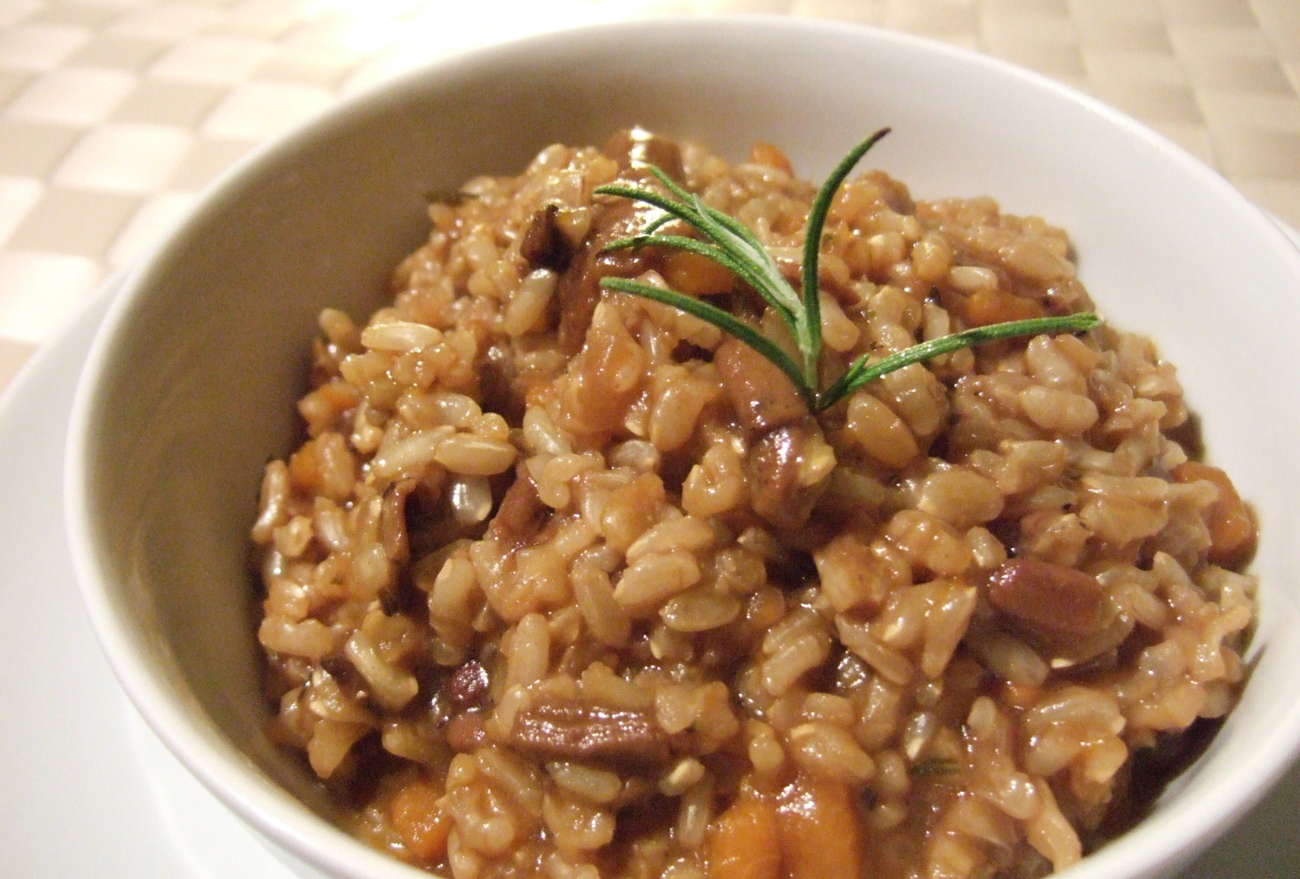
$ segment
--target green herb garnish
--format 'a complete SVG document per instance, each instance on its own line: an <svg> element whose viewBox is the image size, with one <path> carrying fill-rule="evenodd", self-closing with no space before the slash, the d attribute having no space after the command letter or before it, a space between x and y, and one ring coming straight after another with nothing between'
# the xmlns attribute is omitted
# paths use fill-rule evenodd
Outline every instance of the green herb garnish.
<svg viewBox="0 0 1300 879"><path fill-rule="evenodd" d="M937 757L924 760L911 766L908 771L912 777L920 778L948 776L959 773L963 767L958 761L948 758Z"/></svg>
<svg viewBox="0 0 1300 879"><path fill-rule="evenodd" d="M819 362L822 344L818 268L824 225L834 197L843 181L869 149L888 133L887 127L861 142L843 158L817 192L808 217L802 263L802 292L796 292L785 279L756 235L736 219L703 203L700 198L679 186L658 167L648 168L668 193L617 183L596 188L595 193L627 198L657 207L665 213L642 233L610 243L605 251L657 246L692 252L722 265L750 285L772 307L788 329L800 355L800 363L749 323L701 299L625 278L602 277L601 286L651 299L677 308L719 327L763 355L789 377L813 412L824 411L854 391L889 372L957 350L998 339L1037 334L1086 331L1101 323L1092 312L990 324L928 341L872 362L870 353L860 355L830 387L819 391ZM702 239L658 231L674 220L680 220L702 235Z"/></svg>

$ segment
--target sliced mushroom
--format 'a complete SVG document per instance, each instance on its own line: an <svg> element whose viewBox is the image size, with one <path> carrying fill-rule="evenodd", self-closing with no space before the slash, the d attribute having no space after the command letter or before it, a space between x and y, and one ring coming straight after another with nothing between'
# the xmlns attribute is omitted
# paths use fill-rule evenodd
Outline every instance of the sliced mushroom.
<svg viewBox="0 0 1300 879"><path fill-rule="evenodd" d="M988 583L987 601L1002 622L1032 645L1054 669L1064 669L1094 660L1117 647L1132 631L1133 621L1118 613L1097 578L1077 569L1028 558L1018 558L1007 561L992 573Z"/></svg>
<svg viewBox="0 0 1300 879"><path fill-rule="evenodd" d="M525 468L521 464L516 471L516 478L506 491L489 527L489 534L500 546L513 548L529 544L545 524L548 509L539 497L536 486Z"/></svg>
<svg viewBox="0 0 1300 879"><path fill-rule="evenodd" d="M641 233L651 222L653 209L634 201L621 200L594 205L592 227L582 245L559 277L555 294L560 310L558 337L562 350L571 356L581 349L594 312L602 294L600 282L603 277L634 277L655 266L662 255L657 248L633 249L603 252L609 243Z"/></svg>
<svg viewBox="0 0 1300 879"><path fill-rule="evenodd" d="M669 734L659 726L651 712L606 706L573 700L554 699L537 702L517 713L510 731L510 745L544 759L592 760L620 765L647 766L665 762L670 757Z"/></svg>
<svg viewBox="0 0 1300 879"><path fill-rule="evenodd" d="M574 254L574 248L556 221L559 211L559 206L553 203L545 205L534 214L524 232L520 245L520 255L532 266L562 272L567 269Z"/></svg>
<svg viewBox="0 0 1300 879"><path fill-rule="evenodd" d="M1054 639L1086 638L1096 633L1103 623L1103 612L1107 604L1105 592L1096 578L1076 569L1026 558L1008 560L993 572L989 582L989 601L998 610L1032 632Z"/></svg>
<svg viewBox="0 0 1300 879"><path fill-rule="evenodd" d="M472 708L479 705L488 692L490 682L487 670L478 661L470 660L457 667L448 679L446 685L447 696L451 703L461 708Z"/></svg>
<svg viewBox="0 0 1300 879"><path fill-rule="evenodd" d="M741 422L751 431L764 432L803 420L808 414L808 407L790 379L774 364L751 347L733 336L727 336L719 345L714 355L714 363L720 373L724 388Z"/></svg>
<svg viewBox="0 0 1300 879"><path fill-rule="evenodd" d="M653 133L638 126L618 131L604 145L602 152L618 162L621 170L634 173L654 165L676 181L681 182L685 176L680 148L673 140Z"/></svg>
<svg viewBox="0 0 1300 879"><path fill-rule="evenodd" d="M812 457L832 453L821 437L815 421L808 419L801 422L776 428L763 435L751 448L745 461L752 509L780 531L788 534L803 529L830 480L810 478L820 471L830 469L814 463ZM833 466L833 456L829 463Z"/></svg>
<svg viewBox="0 0 1300 879"><path fill-rule="evenodd" d="M562 350L571 356L580 350L601 292L600 281L603 277L634 277L650 269L660 267L663 255L660 248L649 248L603 252L608 243L642 233L660 213L658 209L632 200L620 199L594 203L592 226L581 247L566 264L557 285L556 296L560 311L558 336ZM654 164L679 183L684 177L680 150L675 142L639 128L617 132L605 145L603 152L618 162L624 176L636 180L648 176L648 166ZM538 232L539 240L545 240L550 234L544 230Z"/></svg>

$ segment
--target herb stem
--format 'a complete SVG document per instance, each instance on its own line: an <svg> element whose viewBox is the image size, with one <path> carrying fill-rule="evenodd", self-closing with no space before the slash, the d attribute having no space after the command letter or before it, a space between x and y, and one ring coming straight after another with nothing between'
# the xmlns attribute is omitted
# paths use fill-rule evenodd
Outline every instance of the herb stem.
<svg viewBox="0 0 1300 879"><path fill-rule="evenodd" d="M676 291L668 290L626 278L606 277L601 280L604 287L636 295L672 306L713 324L753 348L783 371L804 397L811 409L815 410L818 404L816 397L809 393L803 382L803 375L800 368L791 357L774 342L745 321L728 312L702 300L684 296Z"/></svg>
<svg viewBox="0 0 1300 879"><path fill-rule="evenodd" d="M818 361L822 343L819 274L818 270L823 229L835 196L843 182L869 150L890 132L890 128L882 128L852 149L836 166L818 191L809 212L804 243L802 265L802 299L809 326L810 345L805 351L805 382L815 388L819 380Z"/></svg>
<svg viewBox="0 0 1300 879"><path fill-rule="evenodd" d="M787 375L814 413L825 411L854 391L892 371L954 351L998 339L1046 333L1085 332L1101 323L1093 313L1021 320L983 326L924 342L872 362L870 353L861 355L830 387L820 392L821 316L818 268L824 227L838 189L864 155L890 131L885 127L857 145L838 163L815 196L808 215L803 250L801 292L796 292L786 281L760 239L739 220L706 204L653 165L650 170L666 192L616 183L596 188L594 193L644 202L665 212L642 233L608 243L606 251L656 246L686 251L708 258L735 274L763 298L787 327L801 356L798 362L748 322L710 303L675 291L627 278L603 277L600 286L651 299L677 308L714 325L753 348ZM699 232L702 238L660 232L674 218Z"/></svg>
<svg viewBox="0 0 1300 879"><path fill-rule="evenodd" d="M951 352L996 340L1020 336L1038 335L1044 333L1083 332L1098 326L1101 318L1089 311L1058 317L1034 318L1000 323L977 327L923 342L869 363L870 354L861 355L835 383L819 396L818 409L824 410L852 392L886 374L915 363L926 361Z"/></svg>

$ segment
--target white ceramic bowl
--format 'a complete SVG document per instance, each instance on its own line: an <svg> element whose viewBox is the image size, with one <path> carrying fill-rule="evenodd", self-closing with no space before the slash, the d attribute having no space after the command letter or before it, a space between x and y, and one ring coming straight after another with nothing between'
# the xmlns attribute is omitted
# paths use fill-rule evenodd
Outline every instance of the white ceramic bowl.
<svg viewBox="0 0 1300 879"><path fill-rule="evenodd" d="M315 315L327 304L363 316L378 303L388 269L426 234L423 193L455 187L472 175L515 173L549 142L600 143L614 130L636 122L741 158L754 138L783 146L801 174L819 179L857 139L885 124L895 130L867 161L905 180L919 196L992 194L1013 212L1040 214L1073 232L1083 277L1103 314L1126 328L1153 334L1179 371L1211 452L1258 511L1263 533L1254 567L1263 581L1253 672L1240 704L1204 756L1165 793L1150 818L1070 871L1071 879L1122 879L1167 874L1193 857L1256 801L1287 767L1300 742L1300 702L1293 687L1300 656L1300 546L1295 498L1300 479L1300 406L1291 405L1299 373L1300 256L1272 222L1209 169L1118 113L1041 78L970 53L894 34L790 19L659 20L549 35L440 63L352 101L246 161L210 191L191 218L130 276L92 349L74 409L66 481L70 545L94 627L127 692L158 735L216 795L293 858L334 877L396 879L416 873L352 840L329 823L330 805L299 764L267 742L247 537L264 460L288 451Z"/></svg>

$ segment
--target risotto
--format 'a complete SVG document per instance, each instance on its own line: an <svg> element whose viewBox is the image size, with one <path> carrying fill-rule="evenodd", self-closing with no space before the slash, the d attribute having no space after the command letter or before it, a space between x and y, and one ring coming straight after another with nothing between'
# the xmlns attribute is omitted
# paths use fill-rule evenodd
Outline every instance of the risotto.
<svg viewBox="0 0 1300 879"><path fill-rule="evenodd" d="M1147 340L1104 324L1085 333L1034 336L965 348L891 372L814 415L785 374L729 333L667 305L601 287L602 277L631 278L713 302L786 345L771 309L730 271L691 252L652 247L607 251L607 245L659 222L656 208L592 191L617 180L653 187L648 164L754 231L783 275L795 284L814 187L796 177L779 149L761 143L734 165L700 147L632 129L600 147L549 146L517 177L475 179L430 205L430 237L392 273L391 302L361 324L334 309L321 312L297 450L266 466L254 536L265 593L258 637L267 654L273 739L303 753L357 835L398 858L451 878L861 879L1035 877L1069 866L1140 816L1142 805L1232 705L1246 670L1240 654L1254 617L1253 580L1241 570L1253 551L1257 527L1224 471L1202 462L1176 373ZM1066 234L1035 217L1009 216L990 198L915 201L904 184L873 170L847 180L830 205L818 274L823 376L832 381L855 356L887 354L974 326L1091 309Z"/></svg>

